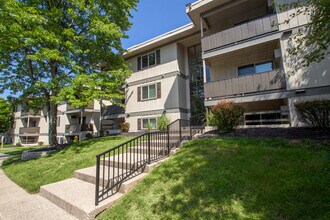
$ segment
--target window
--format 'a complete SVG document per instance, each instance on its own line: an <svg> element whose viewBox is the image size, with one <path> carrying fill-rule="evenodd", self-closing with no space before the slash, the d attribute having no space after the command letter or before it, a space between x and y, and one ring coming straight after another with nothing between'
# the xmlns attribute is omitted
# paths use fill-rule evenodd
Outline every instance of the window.
<svg viewBox="0 0 330 220"><path fill-rule="evenodd" d="M145 129L149 129L149 125L152 129L157 129L157 122L156 118L149 118L145 119L142 119L142 128Z"/></svg>
<svg viewBox="0 0 330 220"><path fill-rule="evenodd" d="M156 88L156 84L151 84L153 85L150 85L142 87L142 100L151 99L156 98L157 96Z"/></svg>
<svg viewBox="0 0 330 220"><path fill-rule="evenodd" d="M152 53L142 56L142 68L148 68L146 67L152 66L156 64L156 52L152 52Z"/></svg>
<svg viewBox="0 0 330 220"><path fill-rule="evenodd" d="M160 50L157 50L139 57L137 58L137 62L138 70L139 70L153 66L157 64L160 64Z"/></svg>
<svg viewBox="0 0 330 220"><path fill-rule="evenodd" d="M255 73L260 73L269 71L273 70L273 65L272 61L267 61L269 62L265 62L257 64L252 64L239 67L238 68L238 76L242 76Z"/></svg>
<svg viewBox="0 0 330 220"><path fill-rule="evenodd" d="M57 119L57 127L61 126L60 125L60 118L62 117L58 116Z"/></svg>

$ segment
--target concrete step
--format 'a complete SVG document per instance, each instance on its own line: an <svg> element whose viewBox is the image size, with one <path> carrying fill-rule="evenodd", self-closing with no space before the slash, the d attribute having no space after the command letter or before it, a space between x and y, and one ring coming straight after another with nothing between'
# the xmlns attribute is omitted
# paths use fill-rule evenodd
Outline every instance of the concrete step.
<svg viewBox="0 0 330 220"><path fill-rule="evenodd" d="M46 198L69 213L78 218L84 220L94 219L97 214L103 211L112 205L118 199L124 195L119 192L115 194L100 202L99 206L95 206L95 185L75 178L71 178L66 180L51 184L40 187L40 195Z"/></svg>

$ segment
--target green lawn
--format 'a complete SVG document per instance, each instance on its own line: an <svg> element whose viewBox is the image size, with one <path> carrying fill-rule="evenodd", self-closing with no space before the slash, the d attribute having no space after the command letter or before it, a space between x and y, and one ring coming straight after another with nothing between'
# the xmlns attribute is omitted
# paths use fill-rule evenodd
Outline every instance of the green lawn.
<svg viewBox="0 0 330 220"><path fill-rule="evenodd" d="M28 150L30 150L39 148L43 148L46 146L34 146L32 147L14 147L4 148L0 149L0 153L12 155L21 155L23 151Z"/></svg>
<svg viewBox="0 0 330 220"><path fill-rule="evenodd" d="M76 143L60 151L45 157L41 157L37 159L24 162L19 160L19 154L15 157L5 160L3 164L3 169L7 176L19 185L31 192L38 192L40 187L40 186L66 179L72 177L75 170L95 165L96 161L96 155L130 139L133 137L106 137L104 138L93 139Z"/></svg>
<svg viewBox="0 0 330 220"><path fill-rule="evenodd" d="M218 138L198 140L187 143L178 153L160 166L144 179L130 192L111 208L97 218L101 219L250 219L330 219L330 146L328 142L293 141L278 139L238 138Z"/></svg>

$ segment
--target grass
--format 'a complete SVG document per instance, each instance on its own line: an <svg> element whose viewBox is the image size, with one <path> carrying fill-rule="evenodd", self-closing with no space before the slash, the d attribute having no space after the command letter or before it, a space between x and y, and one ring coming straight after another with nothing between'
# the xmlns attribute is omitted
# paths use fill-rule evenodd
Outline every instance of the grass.
<svg viewBox="0 0 330 220"><path fill-rule="evenodd" d="M143 180L130 192L111 208L97 218L101 219L250 219L330 219L330 150L330 146L328 142L294 141L279 139L235 138L214 138L193 141L188 143L174 156L157 168Z"/></svg>
<svg viewBox="0 0 330 220"><path fill-rule="evenodd" d="M12 155L21 155L23 151L36 149L40 148L44 148L46 146L35 146L31 147L12 147L4 148L0 149L0 153Z"/></svg>
<svg viewBox="0 0 330 220"><path fill-rule="evenodd" d="M66 179L72 177L75 170L84 168L95 165L96 161L96 155L117 145L132 138L133 137L107 137L103 138L93 139L76 143L62 150L48 156L24 162L19 160L19 156L18 156L5 160L3 164L3 169L7 176L16 183L30 192L34 193L39 191L40 186Z"/></svg>

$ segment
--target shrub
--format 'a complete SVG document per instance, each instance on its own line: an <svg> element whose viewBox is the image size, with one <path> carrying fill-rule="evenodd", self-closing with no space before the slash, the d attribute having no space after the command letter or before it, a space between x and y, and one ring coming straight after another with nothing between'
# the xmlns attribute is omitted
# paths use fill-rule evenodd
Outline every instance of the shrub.
<svg viewBox="0 0 330 220"><path fill-rule="evenodd" d="M153 130L151 129L153 128L151 123L149 122L147 125L147 130L149 131Z"/></svg>
<svg viewBox="0 0 330 220"><path fill-rule="evenodd" d="M78 136L74 136L73 143L75 143L79 142L79 137Z"/></svg>
<svg viewBox="0 0 330 220"><path fill-rule="evenodd" d="M207 127L208 126L217 126L216 120L214 115L211 111L207 111L209 112L206 112L205 117Z"/></svg>
<svg viewBox="0 0 330 220"><path fill-rule="evenodd" d="M22 146L21 142L17 142L16 145L17 147L21 147Z"/></svg>
<svg viewBox="0 0 330 220"><path fill-rule="evenodd" d="M157 119L158 130L162 131L166 131L167 130L167 126L170 124L170 120L169 117L166 116L166 114L163 114L162 116Z"/></svg>
<svg viewBox="0 0 330 220"><path fill-rule="evenodd" d="M104 130L100 130L99 132L99 136L102 137L105 135L105 131Z"/></svg>
<svg viewBox="0 0 330 220"><path fill-rule="evenodd" d="M320 129L325 129L330 127L330 100L315 100L313 101L304 101L296 103L295 105L298 115L300 121L304 122L313 127L322 128Z"/></svg>
<svg viewBox="0 0 330 220"><path fill-rule="evenodd" d="M44 142L40 141L38 142L38 146L43 146L44 144Z"/></svg>
<svg viewBox="0 0 330 220"><path fill-rule="evenodd" d="M235 129L239 124L242 117L244 113L244 108L240 105L233 102L223 101L221 101L210 109L213 115L214 119L212 119L212 121L219 131L221 130L230 131Z"/></svg>
<svg viewBox="0 0 330 220"><path fill-rule="evenodd" d="M124 132L128 132L130 127L130 124L127 122L123 123L120 125L121 130Z"/></svg>
<svg viewBox="0 0 330 220"><path fill-rule="evenodd" d="M90 133L88 133L85 135L86 139L92 139L93 137L94 136Z"/></svg>

